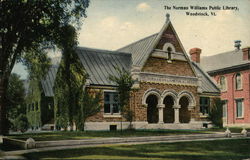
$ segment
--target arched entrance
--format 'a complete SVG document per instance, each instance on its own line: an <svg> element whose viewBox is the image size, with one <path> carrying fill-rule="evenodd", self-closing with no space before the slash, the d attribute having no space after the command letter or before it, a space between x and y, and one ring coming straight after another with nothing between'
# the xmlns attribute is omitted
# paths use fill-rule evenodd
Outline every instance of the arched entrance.
<svg viewBox="0 0 250 160"><path fill-rule="evenodd" d="M157 104L158 104L158 99L156 95L151 94L151 95L148 96L146 100L147 106L147 119L148 123L157 123L159 120Z"/></svg>
<svg viewBox="0 0 250 160"><path fill-rule="evenodd" d="M179 117L180 123L189 123L191 118L191 115L189 109L188 111L189 102L188 98L185 96L184 96L180 98L179 102L180 108L179 113Z"/></svg>
<svg viewBox="0 0 250 160"><path fill-rule="evenodd" d="M170 96L166 96L164 99L163 104L164 102L165 107L163 113L164 111L164 120L163 118L164 123L173 123L174 121L174 107L173 109L174 102L173 98Z"/></svg>

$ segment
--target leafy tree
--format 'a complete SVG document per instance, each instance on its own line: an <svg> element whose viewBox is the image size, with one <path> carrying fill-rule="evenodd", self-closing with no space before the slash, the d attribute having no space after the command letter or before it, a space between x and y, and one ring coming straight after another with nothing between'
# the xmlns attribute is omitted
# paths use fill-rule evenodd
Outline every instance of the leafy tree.
<svg viewBox="0 0 250 160"><path fill-rule="evenodd" d="M63 33L64 37L58 43L62 51L62 58L60 66L57 75L55 89L56 87L56 98L58 101L58 107L57 116L62 116L62 114L66 117L70 125L72 126L75 121L76 123L76 115L78 114L80 106L80 102L82 98L83 94L83 90L82 90L85 80L86 75L82 67L78 57L75 51L75 50L77 43L77 35L73 26L68 25L62 28L64 31Z"/></svg>
<svg viewBox="0 0 250 160"><path fill-rule="evenodd" d="M9 83L8 85L7 100L6 105L7 103L7 110L8 124L6 123L9 127L14 128L14 124L13 123L20 114L25 114L26 110L24 103L25 94L25 90L23 82L20 78L20 76L14 73L12 74L11 74Z"/></svg>
<svg viewBox="0 0 250 160"><path fill-rule="evenodd" d="M220 128L224 127L223 126L223 122L222 118L223 114L223 110L222 105L223 107L223 101L221 101L218 97L216 100L215 98L213 105L210 109L209 114L209 120L211 120L214 125Z"/></svg>
<svg viewBox="0 0 250 160"><path fill-rule="evenodd" d="M123 68L122 69L117 67L115 67L116 70L118 74L117 76L113 75L110 75L109 77L110 81L114 82L117 86L116 90L118 91L120 103L120 109L121 115L127 119L129 122L130 120L130 126L132 121L133 116L133 112L132 111L129 107L128 104L129 104L130 94L132 87L134 83L134 80L133 80L131 75L129 71ZM122 125L122 117L121 119L121 127ZM122 126L121 129L122 131Z"/></svg>
<svg viewBox="0 0 250 160"><path fill-rule="evenodd" d="M89 117L94 115L99 112L101 107L100 103L101 99L101 93L97 93L96 95L90 95L86 90L83 95L82 101L80 101L81 103L81 107L79 113L77 115L77 119L76 123L77 129L83 131L85 126L86 119Z"/></svg>
<svg viewBox="0 0 250 160"><path fill-rule="evenodd" d="M71 24L75 27L79 28L81 24L81 18L86 16L85 12L89 4L89 0L18 0L0 0L1 15L0 22L1 26L0 31L1 36L0 57L0 134L4 134L8 132L5 124L6 118L6 98L7 88L9 81L10 74L17 60L18 60L22 57L24 53L29 51L33 49L35 50L40 47L46 45L52 46L56 44L62 38L63 26Z"/></svg>

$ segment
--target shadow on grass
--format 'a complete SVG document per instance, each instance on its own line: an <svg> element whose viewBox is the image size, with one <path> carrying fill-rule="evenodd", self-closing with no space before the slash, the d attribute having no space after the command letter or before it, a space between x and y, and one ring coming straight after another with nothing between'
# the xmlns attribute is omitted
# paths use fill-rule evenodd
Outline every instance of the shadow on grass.
<svg viewBox="0 0 250 160"><path fill-rule="evenodd" d="M124 158L131 159L141 159L145 158L154 159L164 159L193 160L241 160L246 158L250 158L250 139L242 139L236 140L232 139L230 140L202 141L194 142L165 143L134 145L111 146L101 147L93 147L77 149L73 149L60 151L54 151L34 153L25 154L24 156L28 158L33 160L45 158L61 159L66 158L70 158L75 159L79 158L83 159L90 158L99 158L103 156L107 156L111 159L117 157L114 159L120 159Z"/></svg>
<svg viewBox="0 0 250 160"><path fill-rule="evenodd" d="M126 130L122 131L73 131L60 131L50 132L34 133L14 134L8 136L8 137L23 140L25 140L31 137L36 141L45 141L60 140L64 140L85 139L91 138L106 137L122 137L151 136L175 135L182 134L196 134L207 133L207 131L195 130Z"/></svg>

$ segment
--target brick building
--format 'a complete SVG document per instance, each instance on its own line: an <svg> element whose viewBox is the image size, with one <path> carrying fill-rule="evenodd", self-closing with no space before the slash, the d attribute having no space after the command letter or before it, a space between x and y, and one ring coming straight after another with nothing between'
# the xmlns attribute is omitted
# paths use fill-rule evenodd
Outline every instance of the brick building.
<svg viewBox="0 0 250 160"><path fill-rule="evenodd" d="M250 126L250 47L241 49L237 48L236 50L231 51L214 55L215 56L208 56L201 59L201 66L206 70L209 75L213 77L216 82L220 87L221 91L221 98L224 102L223 111L223 120L225 126Z"/></svg>
<svg viewBox="0 0 250 160"><path fill-rule="evenodd" d="M81 47L77 48L77 53L85 70L88 74L89 78L86 83L86 89L90 92L101 91L103 95L102 107L101 112L87 119L86 126L86 130L108 130L111 128L120 128L120 119L122 118L119 111L119 105L118 94L115 90L117 86L108 80L109 75L117 75L116 67L123 68L131 72L132 76L135 81L130 99L129 106L134 113L133 122L133 127L137 129L169 129L180 128L185 129L206 127L209 123L207 119L208 108L213 104L214 98L219 97L220 91L207 74L201 70L199 63L191 62L182 45L173 27L168 15L167 19L159 33L154 34L135 42L115 51L100 50ZM123 122L123 128L127 128L130 122ZM193 54L199 51L194 49L189 53Z"/></svg>

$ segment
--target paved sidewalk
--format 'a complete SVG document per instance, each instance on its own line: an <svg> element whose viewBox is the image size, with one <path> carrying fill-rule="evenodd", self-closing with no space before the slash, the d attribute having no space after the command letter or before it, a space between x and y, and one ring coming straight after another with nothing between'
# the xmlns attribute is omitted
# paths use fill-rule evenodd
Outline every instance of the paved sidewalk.
<svg viewBox="0 0 250 160"><path fill-rule="evenodd" d="M139 144L160 143L170 143L177 142L198 141L206 141L228 139L250 138L250 137L243 137L239 134L232 134L231 138L224 137L224 133L217 133L215 134L205 134L185 135L163 136L140 137L136 137L116 138L101 138L82 140L70 140L54 141L50 141L50 143L56 143L56 142L60 144L60 146L56 146L48 147L45 146L41 148L39 148L24 150L10 151L4 152L4 155L7 156L20 155L25 153L36 152L48 151L55 150L71 149L76 148L89 147L113 145L120 145L124 144L128 145ZM78 142L78 144L76 143L69 145L73 142Z"/></svg>

